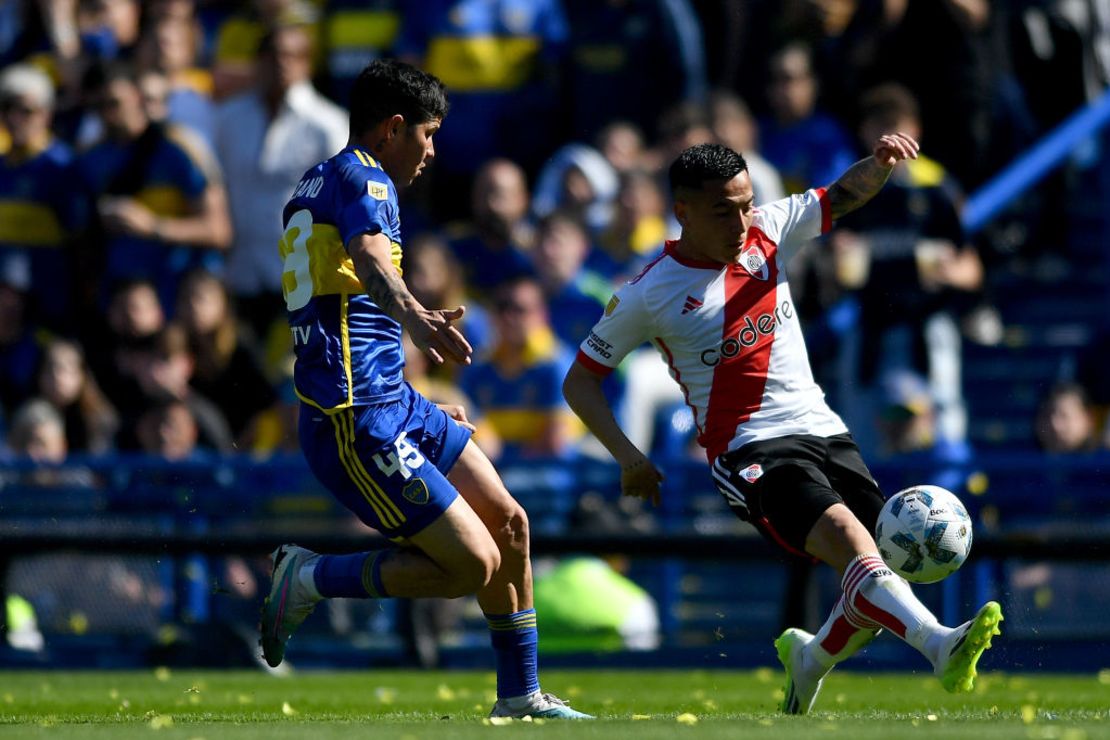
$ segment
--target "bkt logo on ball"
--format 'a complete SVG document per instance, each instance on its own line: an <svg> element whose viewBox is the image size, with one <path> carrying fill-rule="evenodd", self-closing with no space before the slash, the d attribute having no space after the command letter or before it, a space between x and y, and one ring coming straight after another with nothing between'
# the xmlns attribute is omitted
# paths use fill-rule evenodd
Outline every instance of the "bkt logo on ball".
<svg viewBox="0 0 1110 740"><path fill-rule="evenodd" d="M950 492L937 486L921 485L903 490L890 497L880 513L875 534L880 553L887 565L907 580L918 583L932 583L941 580L957 570L966 559L972 545L972 528L970 518L960 500Z"/></svg>

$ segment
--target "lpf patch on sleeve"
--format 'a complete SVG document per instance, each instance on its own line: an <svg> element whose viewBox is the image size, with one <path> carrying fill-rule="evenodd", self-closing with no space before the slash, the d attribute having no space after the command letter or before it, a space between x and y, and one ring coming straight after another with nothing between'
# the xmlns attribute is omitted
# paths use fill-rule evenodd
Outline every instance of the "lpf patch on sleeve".
<svg viewBox="0 0 1110 740"><path fill-rule="evenodd" d="M369 196L377 200L386 200L388 197L388 187L383 184L371 181L367 183L368 193Z"/></svg>
<svg viewBox="0 0 1110 740"><path fill-rule="evenodd" d="M613 295L607 305L604 312L605 316L610 316L614 311L617 307L620 301L619 296Z"/></svg>

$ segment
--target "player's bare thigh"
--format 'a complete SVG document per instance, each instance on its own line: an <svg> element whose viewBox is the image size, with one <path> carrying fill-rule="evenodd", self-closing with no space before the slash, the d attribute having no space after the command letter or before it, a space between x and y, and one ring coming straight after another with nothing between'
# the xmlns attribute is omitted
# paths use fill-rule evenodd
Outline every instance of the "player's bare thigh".
<svg viewBox="0 0 1110 740"><path fill-rule="evenodd" d="M459 458L449 472L448 479L471 506L501 546L506 545L518 554L528 555L528 530L526 513L521 505L512 498L492 463L472 439L467 444Z"/></svg>
<svg viewBox="0 0 1110 740"><path fill-rule="evenodd" d="M808 553L835 568L839 573L843 573L848 564L859 554L877 552L877 547L871 535L847 506L838 502L827 508L811 529L806 539L805 546Z"/></svg>
<svg viewBox="0 0 1110 740"><path fill-rule="evenodd" d="M454 597L474 593L487 585L501 566L501 554L487 527L462 496L456 498L440 516L419 532L407 538L406 544L422 551L440 572L419 573L420 580L427 581L428 594L413 594ZM402 557L386 562L386 568L396 564L406 577L412 577L415 564L405 562L407 558Z"/></svg>

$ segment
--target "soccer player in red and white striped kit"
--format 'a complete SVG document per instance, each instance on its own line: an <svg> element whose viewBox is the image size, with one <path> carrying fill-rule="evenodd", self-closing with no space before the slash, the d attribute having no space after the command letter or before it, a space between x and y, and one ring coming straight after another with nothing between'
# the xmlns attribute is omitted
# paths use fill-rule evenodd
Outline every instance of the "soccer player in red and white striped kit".
<svg viewBox="0 0 1110 740"><path fill-rule="evenodd" d="M620 428L601 389L601 382L630 351L649 340L660 352L689 405L717 487L735 513L785 550L828 563L842 575L843 594L816 635L790 628L774 643L788 676L783 712L808 713L827 673L887 628L923 654L948 691L971 691L979 659L1003 619L998 603L988 601L972 620L956 628L945 627L914 595L908 584L885 565L871 536L884 499L842 420L830 409L812 374L785 270L788 260L804 242L828 231L833 220L862 206L880 190L899 161L917 157L918 142L902 132L879 136L870 155L851 166L834 183L755 208L751 183L743 156L719 144L700 144L683 151L668 170L676 217L683 230L678 240L667 242L661 255L618 291L581 347L563 385L567 402L622 466L622 493L659 503L661 474Z"/></svg>

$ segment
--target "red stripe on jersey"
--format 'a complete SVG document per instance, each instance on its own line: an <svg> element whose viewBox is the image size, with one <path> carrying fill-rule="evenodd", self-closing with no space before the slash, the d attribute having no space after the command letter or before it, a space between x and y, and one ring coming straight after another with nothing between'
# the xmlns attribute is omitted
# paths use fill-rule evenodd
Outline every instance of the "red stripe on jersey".
<svg viewBox="0 0 1110 740"><path fill-rule="evenodd" d="M675 380L679 385L683 393L685 402L692 412L694 423L700 434L703 428L698 418L698 411L695 405L691 403L688 387L681 381L681 373L674 360L673 354L661 337L656 337L654 340L657 345L663 352L669 368Z"/></svg>
<svg viewBox="0 0 1110 740"><path fill-rule="evenodd" d="M599 375L606 376L613 372L614 368L609 367L602 364L589 356L579 349L576 357L576 361L584 366L588 370Z"/></svg>
<svg viewBox="0 0 1110 740"><path fill-rule="evenodd" d="M752 522L758 527L764 530L773 540L777 544L788 552L814 563L819 561L815 558L791 546L776 530L766 517L762 517Z"/></svg>
<svg viewBox="0 0 1110 740"><path fill-rule="evenodd" d="M821 233L824 234L831 230L832 222L831 206L827 192L827 188L822 187L814 189L819 199L822 213L822 218Z"/></svg>
<svg viewBox="0 0 1110 740"><path fill-rule="evenodd" d="M719 353L720 363L715 367L707 405L706 430L699 439L711 462L724 452L735 435L736 428L761 407L777 325L776 307L778 270L775 259L777 245L758 228L751 227L745 240L744 251L758 246L766 260L767 279L760 279L738 263L725 268L724 328Z"/></svg>
<svg viewBox="0 0 1110 740"><path fill-rule="evenodd" d="M642 268L640 272L629 281L629 284L635 284L641 280L647 273L667 255L666 251L664 251Z"/></svg>

